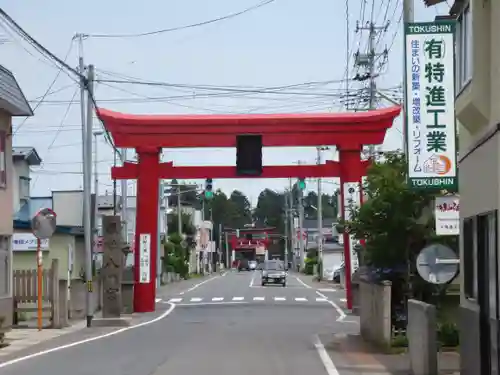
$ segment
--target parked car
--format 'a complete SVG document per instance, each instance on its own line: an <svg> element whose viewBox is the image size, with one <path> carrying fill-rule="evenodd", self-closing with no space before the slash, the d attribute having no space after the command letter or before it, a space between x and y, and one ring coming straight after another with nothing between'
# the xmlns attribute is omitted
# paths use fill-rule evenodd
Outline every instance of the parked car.
<svg viewBox="0 0 500 375"><path fill-rule="evenodd" d="M287 281L287 273L283 261L272 260L270 261L265 261L262 268L261 279L261 285L264 286L269 283L276 284L280 284L285 288Z"/></svg>
<svg viewBox="0 0 500 375"><path fill-rule="evenodd" d="M238 271L247 270L245 271L250 271L249 261L245 259L243 259L239 261L238 266Z"/></svg>
<svg viewBox="0 0 500 375"><path fill-rule="evenodd" d="M249 268L251 270L255 270L257 267L257 262L254 260L252 260L248 262Z"/></svg>

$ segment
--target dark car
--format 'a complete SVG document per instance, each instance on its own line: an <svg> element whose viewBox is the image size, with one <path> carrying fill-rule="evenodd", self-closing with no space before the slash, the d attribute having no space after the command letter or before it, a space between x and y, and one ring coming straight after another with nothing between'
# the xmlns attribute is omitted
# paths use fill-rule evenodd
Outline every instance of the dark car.
<svg viewBox="0 0 500 375"><path fill-rule="evenodd" d="M274 260L269 261L265 261L262 267L261 281L261 285L264 286L269 283L280 284L284 287L286 286L287 278L287 272L284 264L282 261Z"/></svg>
<svg viewBox="0 0 500 375"><path fill-rule="evenodd" d="M245 271L250 271L250 266L248 261L249 260L243 259L239 261L238 266L238 271L247 270Z"/></svg>

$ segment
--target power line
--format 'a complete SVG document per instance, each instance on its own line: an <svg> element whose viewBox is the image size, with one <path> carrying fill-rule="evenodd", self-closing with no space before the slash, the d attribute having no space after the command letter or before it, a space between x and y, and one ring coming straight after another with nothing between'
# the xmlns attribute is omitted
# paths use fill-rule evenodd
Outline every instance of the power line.
<svg viewBox="0 0 500 375"><path fill-rule="evenodd" d="M58 79L63 69L63 68L62 64L58 69L58 70L55 76L44 93L37 102L34 108L33 107L33 112L35 112L44 101L45 99L49 94L52 88ZM13 133L14 136L26 122L27 121L29 117L25 117L25 118L16 128ZM72 50L73 46L73 40L71 40L71 42L67 52L64 58L64 63L67 60ZM74 95L72 99L71 101L73 101Z"/></svg>
<svg viewBox="0 0 500 375"><path fill-rule="evenodd" d="M254 89L241 89L225 87L210 86L212 87L203 86L175 84L163 82L130 81L126 80L96 80L96 82L101 83L128 84L151 86L176 87L183 88L187 88L203 90L216 91L230 92L237 93L252 93L286 95L303 95L308 96L312 95L317 96L338 96L338 94L324 93L296 92L289 92L279 91L276 89L266 89L262 90Z"/></svg>
<svg viewBox="0 0 500 375"><path fill-rule="evenodd" d="M269 4L274 2L276 0L267 0L252 6L241 11L224 16L209 20L205 21L181 26L147 32L140 33L122 34L85 34L85 37L96 38L133 38L149 36L184 30L198 27L222 21L231 19L244 14L258 9Z"/></svg>
<svg viewBox="0 0 500 375"><path fill-rule="evenodd" d="M71 109L71 104L69 104L66 108L65 112L60 122L59 127L56 132L56 133L53 138L47 149L47 155L51 153L50 152L61 131L65 121ZM32 189L34 189L38 180L38 176L37 176L33 183ZM74 93L71 100L72 101L74 100L78 91L78 88ZM42 169L44 168L44 164L42 161L42 165L39 167Z"/></svg>
<svg viewBox="0 0 500 375"><path fill-rule="evenodd" d="M0 16L13 28L15 32L41 53L44 56L50 60L56 62L58 66L62 66L66 71L70 72L79 79L84 79L86 82L86 77L82 76L76 69L71 67L67 63L56 56L24 30L20 25L1 8L0 9Z"/></svg>

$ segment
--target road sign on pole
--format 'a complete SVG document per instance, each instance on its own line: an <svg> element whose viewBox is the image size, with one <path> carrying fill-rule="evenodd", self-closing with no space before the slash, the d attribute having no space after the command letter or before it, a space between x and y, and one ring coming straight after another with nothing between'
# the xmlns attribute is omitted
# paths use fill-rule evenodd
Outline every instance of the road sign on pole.
<svg viewBox="0 0 500 375"><path fill-rule="evenodd" d="M37 239L37 249L36 253L37 259L37 327L40 332L42 329L42 305L43 283L42 277L43 271L43 257L41 249L41 240L50 238L56 230L56 215L54 211L48 208L44 208L39 210L32 219L32 231Z"/></svg>

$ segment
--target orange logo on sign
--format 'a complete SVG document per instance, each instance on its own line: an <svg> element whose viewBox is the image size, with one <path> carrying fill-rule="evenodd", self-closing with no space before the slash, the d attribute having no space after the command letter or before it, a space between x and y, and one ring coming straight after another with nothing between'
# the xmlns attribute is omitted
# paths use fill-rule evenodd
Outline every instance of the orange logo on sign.
<svg viewBox="0 0 500 375"><path fill-rule="evenodd" d="M445 175L451 171L452 165L451 160L447 156L443 155L437 155L433 154L424 164L424 172L429 173L434 173L440 175Z"/></svg>

